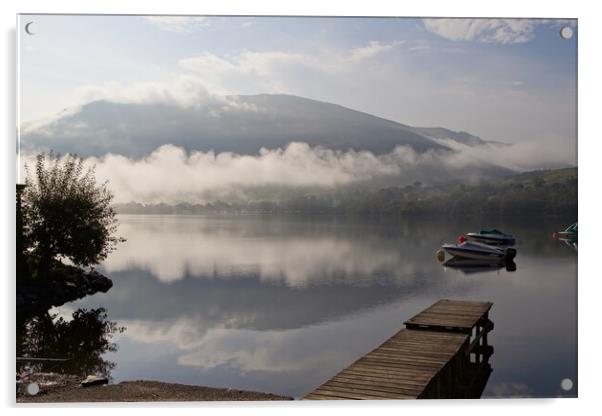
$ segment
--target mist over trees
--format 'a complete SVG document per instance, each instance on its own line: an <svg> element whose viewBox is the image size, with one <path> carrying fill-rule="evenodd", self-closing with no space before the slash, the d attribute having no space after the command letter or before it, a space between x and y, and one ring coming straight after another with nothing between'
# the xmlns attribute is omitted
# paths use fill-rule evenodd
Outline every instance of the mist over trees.
<svg viewBox="0 0 602 416"><path fill-rule="evenodd" d="M460 217L480 215L563 216L577 216L577 168L529 172L495 180L488 180L473 184L457 181L432 185L426 185L418 181L405 186L387 187L376 190L353 188L336 191L330 190L281 194L270 198L233 202L218 200L206 203L146 204L135 202L116 204L115 209L122 214L161 214L250 213L260 214L281 213L378 215L413 217L435 215L439 216Z"/></svg>

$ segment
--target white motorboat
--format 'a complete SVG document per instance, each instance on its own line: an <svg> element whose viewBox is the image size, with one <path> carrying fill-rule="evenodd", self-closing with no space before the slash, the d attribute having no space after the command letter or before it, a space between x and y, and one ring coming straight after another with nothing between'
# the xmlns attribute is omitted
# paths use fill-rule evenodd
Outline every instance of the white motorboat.
<svg viewBox="0 0 602 416"><path fill-rule="evenodd" d="M444 244L441 248L453 256L469 259L490 260L494 259L507 260L512 260L516 255L516 250L512 248L494 247L483 243L472 241L466 241L456 244Z"/></svg>

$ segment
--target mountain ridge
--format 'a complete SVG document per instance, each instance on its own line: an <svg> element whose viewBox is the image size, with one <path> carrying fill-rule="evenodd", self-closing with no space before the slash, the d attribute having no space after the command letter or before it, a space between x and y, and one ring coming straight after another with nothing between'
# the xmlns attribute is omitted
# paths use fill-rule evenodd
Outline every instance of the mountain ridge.
<svg viewBox="0 0 602 416"><path fill-rule="evenodd" d="M22 150L52 150L62 153L76 153L81 156L101 156L107 153L115 153L130 157L143 157L164 144L172 144L190 151L232 152L242 154L256 154L263 148L282 148L294 141L336 150L366 150L376 154L388 153L398 146L408 146L420 153L430 150L443 151L452 150L440 140L451 140L467 146L486 145L491 143L476 136L439 127L431 128L410 126L340 105L286 94L226 95L195 106L183 106L167 103L122 103L105 100L94 101L66 111L53 120L45 123L26 123L21 136Z"/></svg>

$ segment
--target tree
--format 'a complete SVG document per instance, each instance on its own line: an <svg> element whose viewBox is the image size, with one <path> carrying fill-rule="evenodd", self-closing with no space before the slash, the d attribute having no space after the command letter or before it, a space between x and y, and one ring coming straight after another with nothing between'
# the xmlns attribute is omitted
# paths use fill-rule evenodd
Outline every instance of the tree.
<svg viewBox="0 0 602 416"><path fill-rule="evenodd" d="M16 187L16 274L18 279L21 279L29 277L29 270L24 250L25 250L23 230L22 192L24 188L24 184L17 184Z"/></svg>
<svg viewBox="0 0 602 416"><path fill-rule="evenodd" d="M43 153L36 157L35 174L31 175L27 165L27 175L23 200L24 237L27 251L37 263L37 269L43 273L48 271L53 261L61 257L69 259L78 266L88 266L99 263L109 254L122 239L114 236L117 226L116 214L111 205L113 194L108 190L106 182L100 185L96 184L94 167L86 169L83 160L74 155L68 155L62 158L51 153L47 155Z"/></svg>
<svg viewBox="0 0 602 416"><path fill-rule="evenodd" d="M534 187L536 188L540 188L544 186L545 184L545 180L540 176L535 176L532 181Z"/></svg>

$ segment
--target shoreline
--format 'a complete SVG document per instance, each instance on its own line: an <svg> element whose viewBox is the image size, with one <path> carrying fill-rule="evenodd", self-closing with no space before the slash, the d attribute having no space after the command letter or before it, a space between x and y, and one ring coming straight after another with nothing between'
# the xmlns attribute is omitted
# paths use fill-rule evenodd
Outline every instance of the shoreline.
<svg viewBox="0 0 602 416"><path fill-rule="evenodd" d="M135 402L212 401L280 401L293 400L295 398L268 393L226 388L221 388L146 380L123 381L119 383L82 387L80 377L65 375L55 375L60 379L44 383L40 382L40 391L35 397L17 391L16 403L63 403L70 402L75 403L98 402Z"/></svg>
<svg viewBox="0 0 602 416"><path fill-rule="evenodd" d="M99 292L105 293L112 288L113 284L112 280L93 269L87 270L56 261L44 278L27 278L17 279L16 286L16 307L17 315L25 316L46 311L53 307L74 301Z"/></svg>

